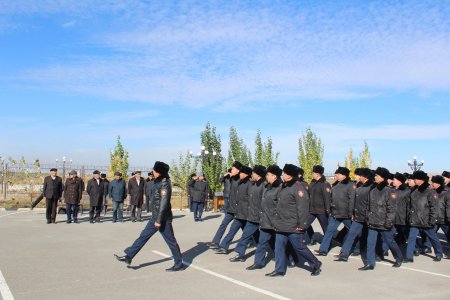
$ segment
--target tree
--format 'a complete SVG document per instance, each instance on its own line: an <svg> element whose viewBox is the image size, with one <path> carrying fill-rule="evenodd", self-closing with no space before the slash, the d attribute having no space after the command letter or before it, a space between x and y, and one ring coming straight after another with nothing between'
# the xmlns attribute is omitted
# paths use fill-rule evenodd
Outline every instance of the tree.
<svg viewBox="0 0 450 300"><path fill-rule="evenodd" d="M181 194L182 200L187 194L187 186L190 179L190 175L196 172L199 162L196 158L192 164L191 157L189 151L187 151L185 156L180 151L178 161L177 163L174 159L170 167L170 171L171 181L173 185L181 190Z"/></svg>
<svg viewBox="0 0 450 300"><path fill-rule="evenodd" d="M255 165L263 165L264 163L264 146L262 142L261 133L260 129L258 129L257 132L255 140L255 152L253 162L254 160Z"/></svg>
<svg viewBox="0 0 450 300"><path fill-rule="evenodd" d="M310 181L312 178L312 169L314 165L323 165L323 160L324 148L321 141L317 136L311 129L312 128L307 128L305 132L299 140L299 156L298 158L300 166L305 170L304 177L306 181Z"/></svg>
<svg viewBox="0 0 450 300"><path fill-rule="evenodd" d="M205 130L201 132L201 145L205 147L205 150L202 163L202 169L205 176L208 181L212 195L217 191L221 189L222 184L220 181L220 175L223 170L224 172L224 163L221 152L221 140L220 136L216 132L216 128L208 122L206 125Z"/></svg>
<svg viewBox="0 0 450 300"><path fill-rule="evenodd" d="M273 153L273 145L271 137L267 137L267 142L262 143L261 132L258 128L257 133L255 140L255 154L253 160L254 164L257 165L262 165L266 167L273 164L277 163L278 157L279 157L279 153Z"/></svg>
<svg viewBox="0 0 450 300"><path fill-rule="evenodd" d="M372 164L372 162L368 144L367 141L364 141L364 147L362 151L360 152L359 157L359 166L362 168L370 168Z"/></svg>
<svg viewBox="0 0 450 300"><path fill-rule="evenodd" d="M113 177L114 173L117 172L121 172L123 176L124 180L126 180L128 176L127 177L127 173L129 165L128 158L129 156L128 151L125 150L121 142L120 137L121 136L118 136L116 141L116 145L114 149L115 150L111 150L110 155L110 176Z"/></svg>
<svg viewBox="0 0 450 300"><path fill-rule="evenodd" d="M350 148L349 152L346 158L345 159L344 166L350 170L350 178L353 179L354 179L354 173L356 168L359 168L359 161L358 159L353 157L353 150L354 149Z"/></svg>
<svg viewBox="0 0 450 300"><path fill-rule="evenodd" d="M230 132L229 136L230 140L230 148L228 154L228 166L232 165L234 161L238 161L244 165L248 166L253 165L252 158L250 151L242 139L239 138L236 128L232 126L230 128Z"/></svg>

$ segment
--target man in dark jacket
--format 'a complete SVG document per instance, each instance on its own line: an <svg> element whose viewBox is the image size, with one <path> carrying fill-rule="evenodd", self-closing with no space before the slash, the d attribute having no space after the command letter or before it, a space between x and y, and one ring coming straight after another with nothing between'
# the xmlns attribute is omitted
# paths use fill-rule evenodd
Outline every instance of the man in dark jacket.
<svg viewBox="0 0 450 300"><path fill-rule="evenodd" d="M313 179L309 185L310 201L310 207L309 205L310 212L307 225L309 237L311 244L315 244L314 237L314 231L311 225L316 219L318 220L324 235L326 231L328 224L328 218L330 210L331 185L327 182L325 177L323 176L324 170L323 166L317 165L313 167Z"/></svg>
<svg viewBox="0 0 450 300"><path fill-rule="evenodd" d="M235 217L230 227L229 231L220 244L218 249L216 250L216 254L228 254L228 249L233 239L239 230L244 228L246 224L247 220L248 206L250 195L250 190L251 184L250 177L252 173L252 168L246 166L242 166L239 174L240 180L236 189L235 195L230 199L231 204L230 209L233 208L235 212Z"/></svg>
<svg viewBox="0 0 450 300"><path fill-rule="evenodd" d="M369 202L367 222L369 230L368 229L367 248L367 259L364 266L358 269L362 271L374 270L376 262L376 256L375 251L378 235L381 234L382 240L388 245L392 252L396 261L393 267L400 267L403 259L402 253L394 239L392 230L394 222L396 210L396 203L397 195L394 189L390 188L387 181L390 177L390 173L386 168L378 167L375 172L375 182L378 184L369 192Z"/></svg>
<svg viewBox="0 0 450 300"><path fill-rule="evenodd" d="M264 190L264 186L266 171L266 167L259 165L255 165L253 169L252 176L253 181L250 186L250 196L248 205L247 220L245 227L244 227L242 235L235 249L237 255L229 260L232 262L241 262L245 261L245 252L247 248L253 237L258 230L259 226L261 209L261 203Z"/></svg>
<svg viewBox="0 0 450 300"><path fill-rule="evenodd" d="M148 215L151 211L153 211L153 203L154 203L153 199L153 195L154 179L153 172L150 172L148 177L146 181L145 188L146 207L146 211Z"/></svg>
<svg viewBox="0 0 450 300"><path fill-rule="evenodd" d="M104 215L106 215L108 206L107 200L108 196L109 185L109 181L107 178L105 173L102 173L100 177L103 182L103 189L104 187L103 194L103 199Z"/></svg>
<svg viewBox="0 0 450 300"><path fill-rule="evenodd" d="M60 199L62 195L63 189L63 185L61 177L57 176L57 169L53 167L50 171L50 175L44 178L43 189L43 194L46 200L46 214L47 224L53 223L54 225L56 222L56 215L57 203Z"/></svg>
<svg viewBox="0 0 450 300"><path fill-rule="evenodd" d="M449 195L450 197L449 191L446 187L444 177L438 175L432 177L431 182L431 187L436 191L438 198L437 200L439 209L438 216L435 228L436 233L440 228L444 233L447 240L448 245L450 242L450 237L449 226L446 219L447 219L448 205L450 205L449 200Z"/></svg>
<svg viewBox="0 0 450 300"><path fill-rule="evenodd" d="M208 184L202 174L199 173L198 175L193 177L189 182L189 187L191 195L193 212L194 214L194 221L197 222L203 220L201 219L205 204L209 196L209 188Z"/></svg>
<svg viewBox="0 0 450 300"><path fill-rule="evenodd" d="M154 201L155 201L152 212L152 216L149 220L146 226L139 236L132 245L124 250L125 254L124 256L115 256L117 260L130 264L132 260L136 255L156 232L159 231L170 249L174 260L174 265L170 268L165 270L172 272L184 270L181 252L175 237L172 225L173 216L171 209L171 196L172 190L171 181L169 175L169 166L163 162L157 161L153 168L153 173L155 178L154 195Z"/></svg>
<svg viewBox="0 0 450 300"><path fill-rule="evenodd" d="M124 181L120 172L114 172L114 180L111 181L109 185L108 195L112 200L113 207L113 211L112 222L116 224L117 218L121 222L123 222L123 204L126 197L126 185Z"/></svg>
<svg viewBox="0 0 450 300"><path fill-rule="evenodd" d="M128 182L128 192L130 196L131 214L131 221L134 222L138 221L142 223L142 207L144 195L145 182L141 175L141 171L135 171L133 176Z"/></svg>
<svg viewBox="0 0 450 300"><path fill-rule="evenodd" d="M274 239L275 235L274 227L276 212L276 207L278 200L278 194L281 189L282 181L281 179L282 171L277 165L272 165L267 168L266 179L268 183L267 183L264 189L261 204L260 222L259 226L260 228L258 244L256 248L254 264L245 269L248 270L262 269L266 264L266 258L268 253L272 251L271 248L270 241Z"/></svg>
<svg viewBox="0 0 450 300"><path fill-rule="evenodd" d="M285 276L287 265L286 246L289 241L293 247L298 257L302 257L313 266L311 275L316 276L320 274L322 264L311 252L304 243L304 237L303 235L307 228L307 220L309 213L309 195L305 187L297 180L298 170L296 166L291 164L286 164L283 169L283 176L284 182L278 196L278 200L276 208L276 213L274 221L274 226L276 234L275 247L275 270L265 275L271 277Z"/></svg>
<svg viewBox="0 0 450 300"><path fill-rule="evenodd" d="M212 241L209 245L209 249L219 249L219 244L224 234L229 223L231 223L234 219L234 215L235 211L231 208L230 199L236 195L236 191L239 181L239 171L242 166L241 162L235 161L232 167L229 172L224 175L225 181L229 181L229 188L228 192L224 188L224 198L225 206L224 217L219 227L214 236ZM228 196L228 201L226 200Z"/></svg>
<svg viewBox="0 0 450 300"><path fill-rule="evenodd" d="M192 187L190 185L190 181L197 175L194 173L190 175L190 179L187 184L186 189L187 193L188 203L190 211L191 212L193 212L193 208L192 191Z"/></svg>
<svg viewBox="0 0 450 300"><path fill-rule="evenodd" d="M440 261L442 258L442 247L434 229L437 221L439 212L438 201L438 196L434 190L429 187L429 177L424 171L417 171L413 173L413 178L417 186L417 187L411 194L411 204L409 217L410 229L408 239L408 243L405 262L413 262L413 258L416 241L417 236L421 230L427 235L434 249L435 255L434 261Z"/></svg>
<svg viewBox="0 0 450 300"><path fill-rule="evenodd" d="M356 185L349 180L350 170L345 167L339 167L336 171L338 183L331 188L331 193L330 216L328 220L328 226L324 236L320 247L317 254L321 256L327 256L333 236L340 224L343 223L346 228L349 229L351 225L351 219L353 214L354 204Z"/></svg>
<svg viewBox="0 0 450 300"><path fill-rule="evenodd" d="M408 217L410 206L410 196L411 192L406 183L407 177L403 174L398 172L394 174L394 181L393 183L396 190L397 198L397 205L395 218L394 223L394 228L397 234L397 240L402 244L406 244L407 239L407 235L408 227L407 229L408 221Z"/></svg>
<svg viewBox="0 0 450 300"><path fill-rule="evenodd" d="M366 226L368 209L369 207L369 194L373 186L373 178L372 171L367 168L360 168L358 172L359 183L354 183L358 186L355 192L355 198L354 211L352 217L352 223L347 235L342 246L341 251L336 261L348 261L348 258L351 252L351 249L354 243L355 239L362 236L363 231Z"/></svg>
<svg viewBox="0 0 450 300"><path fill-rule="evenodd" d="M443 171L442 176L443 177L444 177L445 184L447 188L450 188L450 172L448 171Z"/></svg>
<svg viewBox="0 0 450 300"><path fill-rule="evenodd" d="M64 187L64 197L66 205L66 212L67 218L66 223L68 224L72 222L72 218L75 223L78 223L77 217L78 213L79 204L81 199L84 185L79 177L77 177L77 173L74 169L69 173L69 177L66 181Z"/></svg>
<svg viewBox="0 0 450 300"><path fill-rule="evenodd" d="M93 178L90 179L87 184L86 191L89 196L90 204L90 208L89 213L90 223L100 222L100 215L102 208L104 189L105 191L104 185L104 181L100 177L100 171L96 170L93 173Z"/></svg>

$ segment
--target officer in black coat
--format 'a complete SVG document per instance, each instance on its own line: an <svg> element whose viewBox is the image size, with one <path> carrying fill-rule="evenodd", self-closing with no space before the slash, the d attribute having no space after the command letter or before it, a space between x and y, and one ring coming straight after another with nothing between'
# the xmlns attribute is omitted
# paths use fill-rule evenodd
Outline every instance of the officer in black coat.
<svg viewBox="0 0 450 300"><path fill-rule="evenodd" d="M247 221L245 226L241 237L235 249L237 255L229 260L232 262L241 262L245 261L245 252L254 235L258 230L260 221L261 203L265 185L264 186L266 171L266 167L259 165L255 165L253 169L252 176L253 181L251 182L250 189L250 196L248 204L247 217Z"/></svg>
<svg viewBox="0 0 450 300"><path fill-rule="evenodd" d="M313 238L314 232L311 225L316 219L318 220L324 235L326 231L328 224L328 218L330 211L331 185L325 180L327 179L323 175L324 171L324 167L319 165L313 166L313 179L309 185L310 203L309 210L308 223L307 223L309 239L310 239L312 245L316 244Z"/></svg>
<svg viewBox="0 0 450 300"><path fill-rule="evenodd" d="M386 168L378 167L375 172L375 182L378 184L369 192L369 201L367 221L368 226L367 249L367 259L364 266L358 269L362 271L372 270L375 268L376 260L376 256L375 251L378 235L381 234L382 240L388 245L396 260L393 267L400 267L403 261L403 257L400 249L394 239L392 230L394 222L396 210L396 205L397 195L394 189L390 188L387 181L390 177L390 173Z"/></svg>
<svg viewBox="0 0 450 300"><path fill-rule="evenodd" d="M50 175L44 178L43 190L43 194L46 200L46 214L47 224L53 223L54 225L56 222L56 215L57 203L60 199L62 195L63 191L63 185L61 177L57 176L57 169L53 167L50 171Z"/></svg>
<svg viewBox="0 0 450 300"><path fill-rule="evenodd" d="M235 207L231 203L235 201L237 187L240 180L239 171L242 167L242 163L235 161L229 171L229 172L224 175L224 200L225 204L224 211L224 217L212 240L213 241L209 244L209 248L214 250L218 249L221 240L229 224L234 220L234 216L236 212ZM226 186L229 189L225 189Z"/></svg>
<svg viewBox="0 0 450 300"><path fill-rule="evenodd" d="M271 277L285 276L287 264L286 246L289 241L293 247L298 257L302 257L312 265L312 270L311 275L316 276L320 274L322 264L311 252L306 246L304 242L304 234L307 228L307 220L309 213L309 196L308 192L302 184L297 180L298 168L294 165L290 164L286 164L283 169L283 176L284 182L280 191L278 197L274 222L274 226L276 234L275 245L275 270L265 275Z"/></svg>
<svg viewBox="0 0 450 300"><path fill-rule="evenodd" d="M191 195L193 212L195 222L202 221L202 214L207 200L209 196L209 186L207 182L203 176L203 174L199 173L189 181L189 187Z"/></svg>
<svg viewBox="0 0 450 300"><path fill-rule="evenodd" d="M445 184L448 187L446 188L450 188L450 172L448 171L443 171L442 176L443 178L444 176Z"/></svg>
<svg viewBox="0 0 450 300"><path fill-rule="evenodd" d="M324 236L320 247L318 251L318 255L323 256L327 256L333 236L340 224L343 223L346 228L349 229L351 225L351 219L353 214L354 204L356 185L349 180L350 170L345 167L339 167L336 171L338 183L331 188L331 193L330 216L328 220L328 226Z"/></svg>
<svg viewBox="0 0 450 300"><path fill-rule="evenodd" d="M262 269L266 264L266 260L267 254L271 252L271 248L270 241L274 239L275 235L274 226L275 221L276 207L278 200L278 194L281 189L282 181L281 179L282 171L277 165L272 165L267 168L266 176L267 184L265 185L261 201L261 206L259 230L259 238L257 247L256 248L254 264L246 268L246 270Z"/></svg>
<svg viewBox="0 0 450 300"><path fill-rule="evenodd" d="M239 230L244 228L246 224L247 220L248 206L249 204L251 183L250 178L253 169L247 166L242 166L239 173L240 179L236 189L235 195L230 198L230 211L232 208L235 212L234 219L227 234L219 245L219 247L216 251L216 254L228 254L228 249L233 239Z"/></svg>
<svg viewBox="0 0 450 300"><path fill-rule="evenodd" d="M175 262L173 266L165 271L180 271L184 269L183 265L181 252L173 231L172 222L173 217L170 204L172 190L171 181L169 175L169 166L163 162L157 161L153 168L153 173L155 177L154 198L155 202L153 207L152 216L149 220L146 226L139 236L132 245L124 250L126 255L122 256L115 255L116 259L124 262L129 265L134 257L157 231L161 233L166 243L170 249Z"/></svg>
<svg viewBox="0 0 450 300"><path fill-rule="evenodd" d="M440 228L444 233L447 240L448 245L450 242L450 237L449 226L446 219L448 218L446 216L449 209L447 205L450 205L449 198L450 198L450 194L445 184L444 176L437 175L432 177L431 182L431 187L436 191L438 198L437 200L439 209L438 216L435 228L436 233Z"/></svg>
<svg viewBox="0 0 450 300"><path fill-rule="evenodd" d="M397 198L397 205L395 218L394 223L394 228L397 234L396 238L398 242L402 244L406 244L408 232L408 214L410 207L410 196L411 192L406 183L407 177L403 174L398 172L394 174L394 180L393 184L396 190Z"/></svg>
<svg viewBox="0 0 450 300"><path fill-rule="evenodd" d="M434 248L435 256L434 260L439 262L442 258L442 247L434 229L438 218L439 210L438 196L435 190L431 189L428 182L429 178L425 172L421 171L417 171L413 173L413 178L417 187L411 194L411 204L409 216L410 229L408 239L408 243L405 262L413 262L413 258L415 246L416 238L421 229L425 233Z"/></svg>
<svg viewBox="0 0 450 300"><path fill-rule="evenodd" d="M93 173L93 178L90 179L87 184L86 191L89 196L90 204L90 208L89 213L90 223L100 222L100 214L102 209L102 205L104 196L103 195L105 190L104 185L104 181L100 177L100 172L96 169Z"/></svg>

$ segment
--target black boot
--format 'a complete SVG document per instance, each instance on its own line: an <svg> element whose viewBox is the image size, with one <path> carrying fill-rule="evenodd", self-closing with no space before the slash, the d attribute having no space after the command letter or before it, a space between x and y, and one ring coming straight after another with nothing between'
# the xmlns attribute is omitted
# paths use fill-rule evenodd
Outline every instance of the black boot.
<svg viewBox="0 0 450 300"><path fill-rule="evenodd" d="M124 256L119 256L115 254L114 253L115 258L119 261L124 262L128 265L130 265L132 261L132 259L126 255Z"/></svg>

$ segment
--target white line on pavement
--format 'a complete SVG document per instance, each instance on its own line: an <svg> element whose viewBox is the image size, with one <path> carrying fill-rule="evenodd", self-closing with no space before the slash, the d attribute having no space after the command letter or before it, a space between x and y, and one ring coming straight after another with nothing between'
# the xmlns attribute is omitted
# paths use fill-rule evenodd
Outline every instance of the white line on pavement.
<svg viewBox="0 0 450 300"><path fill-rule="evenodd" d="M14 298L10 290L2 273L0 269L0 293L3 300L14 300Z"/></svg>
<svg viewBox="0 0 450 300"><path fill-rule="evenodd" d="M1 215L0 218L2 218L8 216L22 213L27 212L29 211L17 211L19 212L8 213L10 214Z"/></svg>
<svg viewBox="0 0 450 300"><path fill-rule="evenodd" d="M225 280L235 284L246 288L251 290L265 295L271 297L275 299L286 300L290 300L290 298L285 297L266 290L259 288L243 282L224 275L217 273L201 267L195 265L191 263L189 266L190 267L194 269L198 270L211 275ZM171 256L161 252L154 250L152 252L159 255L167 258Z"/></svg>

